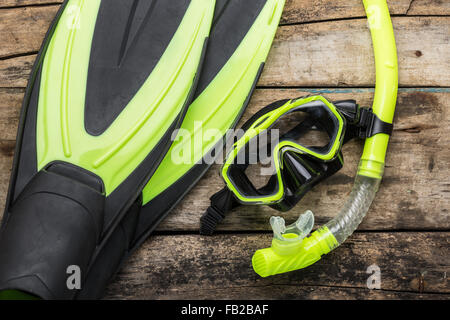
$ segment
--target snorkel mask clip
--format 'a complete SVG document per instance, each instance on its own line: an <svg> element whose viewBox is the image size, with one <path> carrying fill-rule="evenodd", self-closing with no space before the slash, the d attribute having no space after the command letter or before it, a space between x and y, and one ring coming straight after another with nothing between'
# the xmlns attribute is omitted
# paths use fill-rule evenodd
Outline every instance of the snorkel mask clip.
<svg viewBox="0 0 450 320"><path fill-rule="evenodd" d="M334 104L339 111L345 118L350 127L346 130L355 130L352 134L352 138L355 136L361 139L369 138L380 133L391 135L393 131L393 124L383 121L375 114L371 108L361 107L356 104L354 100L335 101Z"/></svg>
<svg viewBox="0 0 450 320"><path fill-rule="evenodd" d="M359 138L364 139L369 138L377 134L382 133L386 134L391 135L393 131L393 125L394 124L382 121L375 113L373 113L372 109L366 108L360 108L359 117L356 127L358 128L358 134L357 134Z"/></svg>

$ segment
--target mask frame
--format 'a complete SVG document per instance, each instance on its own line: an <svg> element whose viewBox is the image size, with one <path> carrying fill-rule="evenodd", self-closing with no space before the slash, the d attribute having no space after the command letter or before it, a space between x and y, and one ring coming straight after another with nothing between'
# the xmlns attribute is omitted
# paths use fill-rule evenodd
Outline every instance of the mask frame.
<svg viewBox="0 0 450 320"><path fill-rule="evenodd" d="M243 137L235 143L227 158L222 170L222 176L228 187L234 194L237 200L242 204L273 205L282 211L288 210L291 206L286 204L281 204L286 194L295 195L303 194L310 190L312 186L338 171L344 165L341 150L344 140L347 125L347 121L334 104L322 96L310 96L287 101L275 109L273 104L265 108L258 114L259 118L251 118L244 127L248 127ZM261 135L266 134L284 117L289 114L297 111L304 112L309 117L282 135L277 143L270 147L275 172L264 187L257 189L247 176L246 171L249 165L247 161L243 164L238 163L242 152L249 152L247 146ZM314 126L318 127L327 133L329 141L324 147L305 146L295 141L296 137L303 134Z"/></svg>

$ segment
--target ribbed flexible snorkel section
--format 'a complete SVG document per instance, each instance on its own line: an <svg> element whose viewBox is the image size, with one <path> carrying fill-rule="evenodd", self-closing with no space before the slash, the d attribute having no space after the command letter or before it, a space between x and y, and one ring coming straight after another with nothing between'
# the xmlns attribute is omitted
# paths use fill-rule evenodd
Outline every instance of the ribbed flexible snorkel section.
<svg viewBox="0 0 450 320"><path fill-rule="evenodd" d="M343 243L358 227L366 215L374 199L381 180L360 175L357 175L354 186L348 199L338 215L326 224L326 226L336 239L339 245Z"/></svg>

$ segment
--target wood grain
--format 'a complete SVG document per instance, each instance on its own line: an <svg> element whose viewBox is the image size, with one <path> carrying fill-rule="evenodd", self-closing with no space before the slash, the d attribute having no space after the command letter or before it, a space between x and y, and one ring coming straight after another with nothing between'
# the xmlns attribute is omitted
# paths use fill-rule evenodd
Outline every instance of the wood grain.
<svg viewBox="0 0 450 320"><path fill-rule="evenodd" d="M188 298L192 299L271 299L275 298L290 299L319 299L324 297L338 299L379 298L419 298L423 299L438 298L450 298L450 288L447 278L450 270L449 233L378 233L354 234L344 245L325 257L310 268L267 278L261 278L253 272L251 265L251 257L254 251L270 244L271 235L260 235L248 234L205 237L192 235L168 236L156 236L147 241L140 250L136 252L108 290L107 298L160 299ZM380 267L381 275L381 290L368 290L366 283L369 276L366 272L368 267L374 264Z"/></svg>
<svg viewBox="0 0 450 320"><path fill-rule="evenodd" d="M364 17L365 13L363 3L361 0L338 0L334 1L326 0L287 0L281 23L286 24L306 23L315 21L334 20L345 18L353 18ZM391 15L405 15L407 12L410 4L410 0L393 0L388 2L389 8ZM436 5L434 6L443 7L446 5Z"/></svg>
<svg viewBox="0 0 450 320"><path fill-rule="evenodd" d="M308 269L265 279L260 278L251 270L250 259L254 250L270 245L268 218L278 212L264 207L248 207L237 210L228 216L218 231L227 233L208 238L184 233L196 233L200 216L209 204L208 197L223 186L218 173L219 165L215 165L158 229L159 235L152 237L135 253L107 292L107 298L164 299L395 299L450 299L450 289L447 278L450 264L449 240L450 232L450 151L448 147L450 138L450 1L434 0L388 0L398 45L401 89L399 94L394 133L391 140L384 180L370 212L357 232L341 247ZM363 105L371 105L375 80L372 47L361 0L287 0L281 24L264 73L244 119L274 100L314 93L327 95L331 100L354 98ZM43 38L62 0L0 0L0 209L3 208L8 186L21 103L30 72ZM318 225L336 215L336 209L342 205L350 190L357 163L362 150L362 142L351 142L344 149L346 164L341 172L310 192L297 207L284 217L290 222L306 209L313 209ZM366 269L374 263L382 269L382 290L368 290ZM183 233L174 236L174 230Z"/></svg>
<svg viewBox="0 0 450 320"><path fill-rule="evenodd" d="M361 226L361 230L391 230L395 229L412 230L450 230L450 223L448 217L450 205L450 167L450 149L441 147L450 144L450 117L449 112L450 90L435 92L418 89L404 89L400 91L395 122L395 131L391 140L384 180L376 199L367 217ZM295 209L284 215L289 220L295 220L299 213L311 208L315 213L317 222L321 224L329 220L343 204L351 188L353 179L362 149L362 142L354 141L344 147L345 166L343 170L308 193ZM199 218L209 204L209 197L224 186L219 174L219 165L215 165L162 224L158 230L197 231ZM0 176L0 199L3 208L9 177L9 172L12 162L13 150L23 90L9 89L0 89L0 126L2 144L0 150L0 165L2 169ZM251 207L241 207L229 214L219 229L230 231L269 230L268 218L278 212L267 207ZM262 107L275 100L289 97L293 98L314 92L297 89L285 90L266 90L257 90L243 119L245 120ZM335 100L350 98L354 98L362 105L370 105L373 95L373 89L330 89L318 91Z"/></svg>
<svg viewBox="0 0 450 320"><path fill-rule="evenodd" d="M444 146L449 145L450 127L449 105L450 91L438 93L426 92L416 89L405 89L400 91L395 122L395 131L392 137L386 162L385 176L380 189L368 215L360 227L363 230L383 230L396 229L417 230L422 229L449 230L450 186L450 150ZM283 215L290 221L294 220L308 208L314 211L318 223L324 223L337 214L337 209L341 207L349 194L362 148L361 142L354 141L344 147L345 166L343 170L308 193L295 209ZM216 164L162 224L159 230L198 230L198 219L209 205L209 197L224 186L219 174L219 166ZM240 230L270 230L268 222L271 215L279 215L277 211L267 207L250 206L236 209L227 216L220 228L227 231ZM300 96L311 92L295 90L258 90L254 96L251 104L244 117L246 119L260 108L277 99ZM339 93L330 93L340 90L330 90L326 95L331 99L339 100L352 97L363 105L370 105L373 94L371 89L349 89ZM327 92L323 90L318 93Z"/></svg>
<svg viewBox="0 0 450 320"><path fill-rule="evenodd" d="M64 1L60 0L0 0L0 8L4 8L24 6L41 5L49 5L57 3L61 3Z"/></svg>
<svg viewBox="0 0 450 320"><path fill-rule="evenodd" d="M314 21L335 20L345 18L351 18L364 17L365 13L362 0L287 0L286 5L282 19L282 24L308 23ZM439 0L389 0L387 1L391 15L450 15L450 2Z"/></svg>
<svg viewBox="0 0 450 320"><path fill-rule="evenodd" d="M375 79L374 59L370 33L367 27L365 19L344 21L336 21L283 27L279 28L265 71L260 82L261 86L283 87L287 86L324 87L330 86L337 87L373 86ZM441 71L450 69L450 17L423 17L417 18L399 17L393 19L399 58L399 80L400 86L450 86L450 74Z"/></svg>
<svg viewBox="0 0 450 320"><path fill-rule="evenodd" d="M361 17L365 15L361 0L287 0L282 20L282 23L301 23L322 20L328 20L355 17ZM450 6L449 2L440 0L387 0L391 15L450 15ZM12 8L20 6L53 5L58 3L62 3L62 0L0 0L0 8Z"/></svg>
<svg viewBox="0 0 450 320"><path fill-rule="evenodd" d="M374 61L370 33L367 28L365 19L360 19L341 22L337 21L280 27L267 63L266 69L258 85L268 87L369 87L374 85L375 79ZM450 70L450 17L401 17L393 19L397 38L399 61L399 78L400 86L414 87L439 86L450 86L450 73L442 70ZM0 61L0 87L25 87L35 56L22 56ZM15 45L9 45L0 50L0 55L7 56L15 52L27 51L21 48L22 40ZM31 50L38 50L40 39L35 41L37 45Z"/></svg>
<svg viewBox="0 0 450 320"><path fill-rule="evenodd" d="M0 47L0 58L31 53L38 51L49 26L55 15L59 6L47 6L43 7L24 7L12 9L8 9L0 10L0 34L2 35L0 40L2 44Z"/></svg>

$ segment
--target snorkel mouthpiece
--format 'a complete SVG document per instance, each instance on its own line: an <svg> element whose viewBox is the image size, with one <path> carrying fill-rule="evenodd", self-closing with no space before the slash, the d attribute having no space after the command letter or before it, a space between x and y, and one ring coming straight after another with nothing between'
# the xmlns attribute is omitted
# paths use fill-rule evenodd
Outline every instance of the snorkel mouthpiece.
<svg viewBox="0 0 450 320"><path fill-rule="evenodd" d="M308 210L303 214L299 218L295 223L285 228L284 218L278 217L272 217L270 221L274 234L271 248L257 250L252 259L253 268L256 273L262 277L283 273L304 268L320 260L321 256L329 252L338 246L337 240L328 229L324 226L307 237L314 225L314 217L312 212Z"/></svg>

